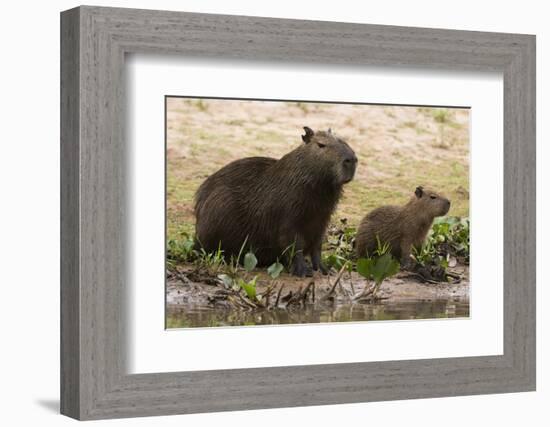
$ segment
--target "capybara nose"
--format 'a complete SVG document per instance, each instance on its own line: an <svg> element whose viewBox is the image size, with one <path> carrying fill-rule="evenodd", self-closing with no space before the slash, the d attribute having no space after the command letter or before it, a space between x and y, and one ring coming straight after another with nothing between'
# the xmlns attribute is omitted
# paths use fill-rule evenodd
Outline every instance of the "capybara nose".
<svg viewBox="0 0 550 427"><path fill-rule="evenodd" d="M446 202L447 202L447 206L450 207L451 203L450 200L447 199Z"/></svg>
<svg viewBox="0 0 550 427"><path fill-rule="evenodd" d="M353 164L357 163L358 160L356 156L349 156L351 157L347 157L344 161L345 164Z"/></svg>

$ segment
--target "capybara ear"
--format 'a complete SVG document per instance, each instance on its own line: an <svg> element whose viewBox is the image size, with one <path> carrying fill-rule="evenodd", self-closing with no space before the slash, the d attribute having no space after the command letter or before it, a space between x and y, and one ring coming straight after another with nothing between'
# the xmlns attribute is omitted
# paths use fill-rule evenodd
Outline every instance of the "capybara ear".
<svg viewBox="0 0 550 427"><path fill-rule="evenodd" d="M332 134L332 132L331 128L328 128L327 134L328 132L328 134Z"/></svg>
<svg viewBox="0 0 550 427"><path fill-rule="evenodd" d="M302 139L307 145L310 141L314 134L314 131L310 128L306 126L302 128L305 130L305 135L302 135Z"/></svg>
<svg viewBox="0 0 550 427"><path fill-rule="evenodd" d="M423 188L422 186L418 186L415 191L415 196L416 194L417 198L421 198L423 194Z"/></svg>

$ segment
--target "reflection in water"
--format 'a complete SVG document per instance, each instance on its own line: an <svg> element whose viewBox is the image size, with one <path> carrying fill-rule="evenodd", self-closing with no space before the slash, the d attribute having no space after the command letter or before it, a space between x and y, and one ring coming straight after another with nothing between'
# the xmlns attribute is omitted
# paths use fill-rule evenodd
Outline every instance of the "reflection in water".
<svg viewBox="0 0 550 427"><path fill-rule="evenodd" d="M339 305L335 307L327 306L311 305L299 310L281 310L245 311L229 310L202 306L192 306L168 305L166 328L173 328L223 326L264 325L337 322L357 321L423 319L469 317L469 301L461 301L437 300L435 301L407 301L388 304L357 304Z"/></svg>

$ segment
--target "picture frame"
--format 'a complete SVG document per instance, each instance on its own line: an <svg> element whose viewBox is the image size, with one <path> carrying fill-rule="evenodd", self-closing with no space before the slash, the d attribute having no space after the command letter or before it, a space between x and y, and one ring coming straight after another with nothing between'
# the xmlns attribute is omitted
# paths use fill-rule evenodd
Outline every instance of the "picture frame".
<svg viewBox="0 0 550 427"><path fill-rule="evenodd" d="M527 391L536 390L535 301L536 262L535 211L535 37L531 35L477 32L159 11L82 6L61 13L61 414L82 420L208 412ZM127 236L125 195L127 159L125 155L124 62L127 53L170 54L195 57L276 60L310 64L367 65L503 72L504 86L504 216L503 243L504 258L503 355L489 356L202 371L143 374L126 374L125 290L128 267L125 259Z"/></svg>

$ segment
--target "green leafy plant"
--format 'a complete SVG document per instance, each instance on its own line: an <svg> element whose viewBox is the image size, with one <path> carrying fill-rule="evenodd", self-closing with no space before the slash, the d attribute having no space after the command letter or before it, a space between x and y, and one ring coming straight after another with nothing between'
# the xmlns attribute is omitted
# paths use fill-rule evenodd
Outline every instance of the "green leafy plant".
<svg viewBox="0 0 550 427"><path fill-rule="evenodd" d="M247 237L245 239L236 258L232 258L230 263L227 265L226 272L218 275L218 277L227 289L232 289L237 292L242 289L249 300L249 305L251 302L253 307L260 303L260 298L256 293L257 276L254 276L250 281L246 276L254 270L257 265L258 261L254 253L250 249L243 257L244 278L239 271L239 262L247 242Z"/></svg>
<svg viewBox="0 0 550 427"><path fill-rule="evenodd" d="M296 248L295 242L285 248L281 254L281 258L286 261L287 272L292 270L292 266L296 253L295 246Z"/></svg>
<svg viewBox="0 0 550 427"><path fill-rule="evenodd" d="M470 245L470 223L468 218L448 217L436 218L431 230L428 235L427 242L433 246L436 253L445 257L449 255L463 258L466 263L469 263Z"/></svg>
<svg viewBox="0 0 550 427"><path fill-rule="evenodd" d="M278 278L281 273L284 269L284 265L277 260L277 261L269 266L267 270L268 275L273 279L274 279Z"/></svg>
<svg viewBox="0 0 550 427"><path fill-rule="evenodd" d="M249 299L255 302L257 300L256 285L257 276L255 276L252 280L248 281L243 280L245 279L239 278L237 282L237 283L240 288L244 290L246 294Z"/></svg>
<svg viewBox="0 0 550 427"><path fill-rule="evenodd" d="M418 264L422 266L426 266L432 263L435 258L437 257L437 253L434 245L432 241L428 239L420 248L413 247L411 255L414 261Z"/></svg>
<svg viewBox="0 0 550 427"><path fill-rule="evenodd" d="M188 262L195 258L197 254L194 250L194 246L195 242L187 233L181 233L180 238L176 239L169 239L167 243L167 261L172 264Z"/></svg>
<svg viewBox="0 0 550 427"><path fill-rule="evenodd" d="M465 264L469 263L469 254L470 250L469 237L469 222L468 218L447 217L443 218L437 218L432 227L425 242L421 248L413 248L411 256L415 262L415 271L421 275L425 280L445 281L457 276L453 273L447 270L452 267L457 263L457 259L461 259Z"/></svg>
<svg viewBox="0 0 550 427"><path fill-rule="evenodd" d="M377 286L380 286L385 279L394 275L399 272L399 262L389 254L385 254L380 257L366 258L362 258L357 261L357 272L364 277L374 281Z"/></svg>
<svg viewBox="0 0 550 427"><path fill-rule="evenodd" d="M348 263L349 260L345 257L336 253L328 253L330 254L326 254L323 258L323 261L324 265L328 268L333 268L337 270L339 270L348 262L347 269L351 269L352 264Z"/></svg>
<svg viewBox="0 0 550 427"><path fill-rule="evenodd" d="M198 253L195 262L196 270L205 270L208 274L212 276L216 276L221 268L225 265L225 259L220 244L215 252L206 252L202 247Z"/></svg>
<svg viewBox="0 0 550 427"><path fill-rule="evenodd" d="M356 228L347 225L347 219L344 218L340 220L340 225L332 225L329 229L327 235L327 244L325 245L327 250L323 257L323 262L326 267L340 270L347 262L355 259L354 248L354 243L356 232ZM352 265L353 264L349 263L348 266L351 271Z"/></svg>
<svg viewBox="0 0 550 427"><path fill-rule="evenodd" d="M248 240L248 235L244 240L242 245L236 258L232 255L230 260L226 267L226 274L230 276L230 277L234 279L237 277L239 270L239 265L242 254L245 248L246 244Z"/></svg>
<svg viewBox="0 0 550 427"><path fill-rule="evenodd" d="M377 237L377 247L372 256L368 256L357 260L356 269L358 273L366 279L374 281L374 286L365 289L356 299L364 298L370 295L372 299L375 298L378 291L384 280L398 273L400 269L400 263L390 254L390 246L387 244L381 244L380 240Z"/></svg>
<svg viewBox="0 0 550 427"><path fill-rule="evenodd" d="M225 274L220 274L217 276L222 282L225 287L229 289L230 288L233 286L233 278L227 274L223 273Z"/></svg>
<svg viewBox="0 0 550 427"><path fill-rule="evenodd" d="M253 252L249 251L249 252L245 254L244 258L244 262L243 262L245 270L250 273L256 266L258 262L256 257Z"/></svg>

